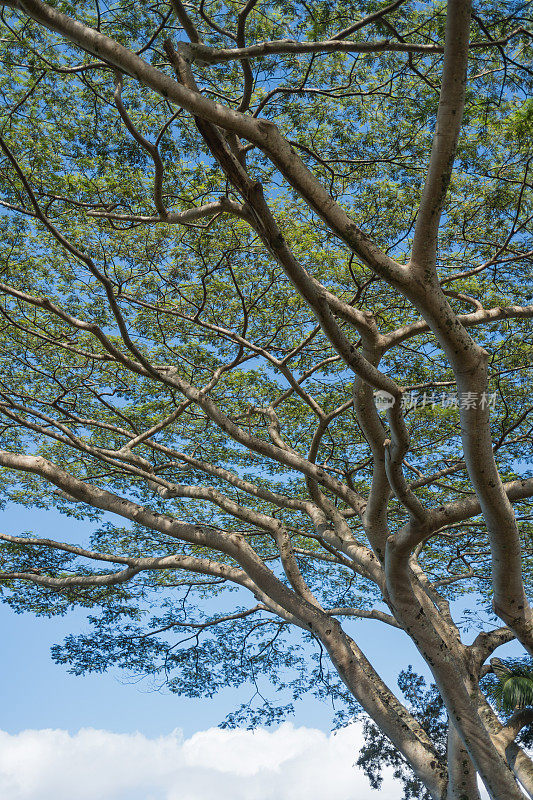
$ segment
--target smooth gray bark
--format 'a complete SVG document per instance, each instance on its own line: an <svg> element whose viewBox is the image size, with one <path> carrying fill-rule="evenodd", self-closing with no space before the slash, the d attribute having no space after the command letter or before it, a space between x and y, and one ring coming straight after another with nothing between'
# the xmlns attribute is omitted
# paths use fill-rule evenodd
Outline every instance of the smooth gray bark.
<svg viewBox="0 0 533 800"><path fill-rule="evenodd" d="M446 800L480 800L480 796L477 781L477 774L471 759L460 738L453 723L449 720L447 751L448 777L448 783Z"/></svg>

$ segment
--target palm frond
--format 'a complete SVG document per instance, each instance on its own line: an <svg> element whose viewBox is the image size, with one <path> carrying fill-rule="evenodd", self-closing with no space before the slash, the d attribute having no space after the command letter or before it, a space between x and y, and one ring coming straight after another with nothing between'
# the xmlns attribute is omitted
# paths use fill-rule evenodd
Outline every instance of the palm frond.
<svg viewBox="0 0 533 800"><path fill-rule="evenodd" d="M508 659L504 662L498 659L491 659L491 666L496 679L488 688L488 694L495 703L498 709L505 712L509 712L533 705L533 662L529 660Z"/></svg>

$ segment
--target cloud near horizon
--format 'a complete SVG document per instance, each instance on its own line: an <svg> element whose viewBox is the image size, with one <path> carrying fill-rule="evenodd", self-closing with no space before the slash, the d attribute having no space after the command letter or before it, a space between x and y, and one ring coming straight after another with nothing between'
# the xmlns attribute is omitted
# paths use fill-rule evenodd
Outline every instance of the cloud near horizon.
<svg viewBox="0 0 533 800"><path fill-rule="evenodd" d="M402 787L387 773L381 792L373 791L363 773L353 765L362 742L361 728L357 723L330 735L318 730L285 723L276 729L249 731L211 728L184 739L180 730L158 738L149 738L139 733L121 734L86 728L73 735L63 730L27 730L15 735L0 731L0 796L15 800L98 800L217 800L365 800L400 800Z"/></svg>

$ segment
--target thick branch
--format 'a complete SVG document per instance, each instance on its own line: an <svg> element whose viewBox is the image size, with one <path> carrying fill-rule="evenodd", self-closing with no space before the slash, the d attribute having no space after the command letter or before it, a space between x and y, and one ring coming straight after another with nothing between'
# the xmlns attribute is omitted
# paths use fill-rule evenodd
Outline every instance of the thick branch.
<svg viewBox="0 0 533 800"><path fill-rule="evenodd" d="M190 45L190 50L195 61L212 64L238 60L260 58L282 54L292 55L308 53L314 54L335 52L360 53L401 52L424 54L441 53L445 50L442 46L405 43L387 40L369 41L365 42L361 41L340 40L332 38L328 40L316 41L274 40L262 42L244 47L220 49L201 44Z"/></svg>
<svg viewBox="0 0 533 800"><path fill-rule="evenodd" d="M448 0L446 24L444 66L437 118L428 171L423 191L414 234L411 260L414 268L422 276L427 269L434 269L435 263L438 231L441 215L449 185L461 126L464 106L471 8L470 0Z"/></svg>
<svg viewBox="0 0 533 800"><path fill-rule="evenodd" d="M155 223L178 224L186 225L201 219L211 218L220 213L228 213L248 220L244 206L226 197L222 197L218 200L208 203L196 208L192 208L179 212L169 212L165 215L154 216L146 215L121 213L102 210L88 211L86 216L111 220L149 224Z"/></svg>

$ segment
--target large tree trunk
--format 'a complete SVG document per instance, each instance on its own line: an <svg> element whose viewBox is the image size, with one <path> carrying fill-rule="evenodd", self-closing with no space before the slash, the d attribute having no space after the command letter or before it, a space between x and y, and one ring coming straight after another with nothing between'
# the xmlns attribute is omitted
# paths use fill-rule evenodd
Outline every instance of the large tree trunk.
<svg viewBox="0 0 533 800"><path fill-rule="evenodd" d="M453 722L449 720L447 752L448 777L447 800L480 800L480 796L477 781L477 773L470 757L462 742Z"/></svg>
<svg viewBox="0 0 533 800"><path fill-rule="evenodd" d="M492 800L523 800L523 796L502 751L483 722L476 700L477 683L469 668L467 651L460 641L457 629L445 622L427 602L421 602L409 569L409 549L402 550L402 537L388 537L386 565L387 586L395 616L407 631L432 672L449 715L464 745ZM406 526L402 533L409 537L410 527Z"/></svg>
<svg viewBox="0 0 533 800"><path fill-rule="evenodd" d="M379 727L406 759L417 776L427 789L434 800L446 800L446 775L430 739L424 730L387 688L355 643L331 620L327 631L320 631L319 635L329 654L336 669L349 690Z"/></svg>
<svg viewBox="0 0 533 800"><path fill-rule="evenodd" d="M505 751L507 760L516 777L529 797L533 799L533 762L514 741L507 746Z"/></svg>
<svg viewBox="0 0 533 800"><path fill-rule="evenodd" d="M499 752L493 740L476 711L472 702L468 700L465 690L467 688L462 680L462 676L458 675L456 692L451 685L451 676L439 686L449 712L463 745L481 778L492 800L523 800L523 795L508 764ZM453 799L461 797L452 795Z"/></svg>
<svg viewBox="0 0 533 800"><path fill-rule="evenodd" d="M485 727L490 734L498 750L513 772L516 778L529 796L533 798L533 761L515 742L516 737L525 723L524 711L520 713L519 718L510 721L504 727L480 690L475 695L478 707L478 711Z"/></svg>

